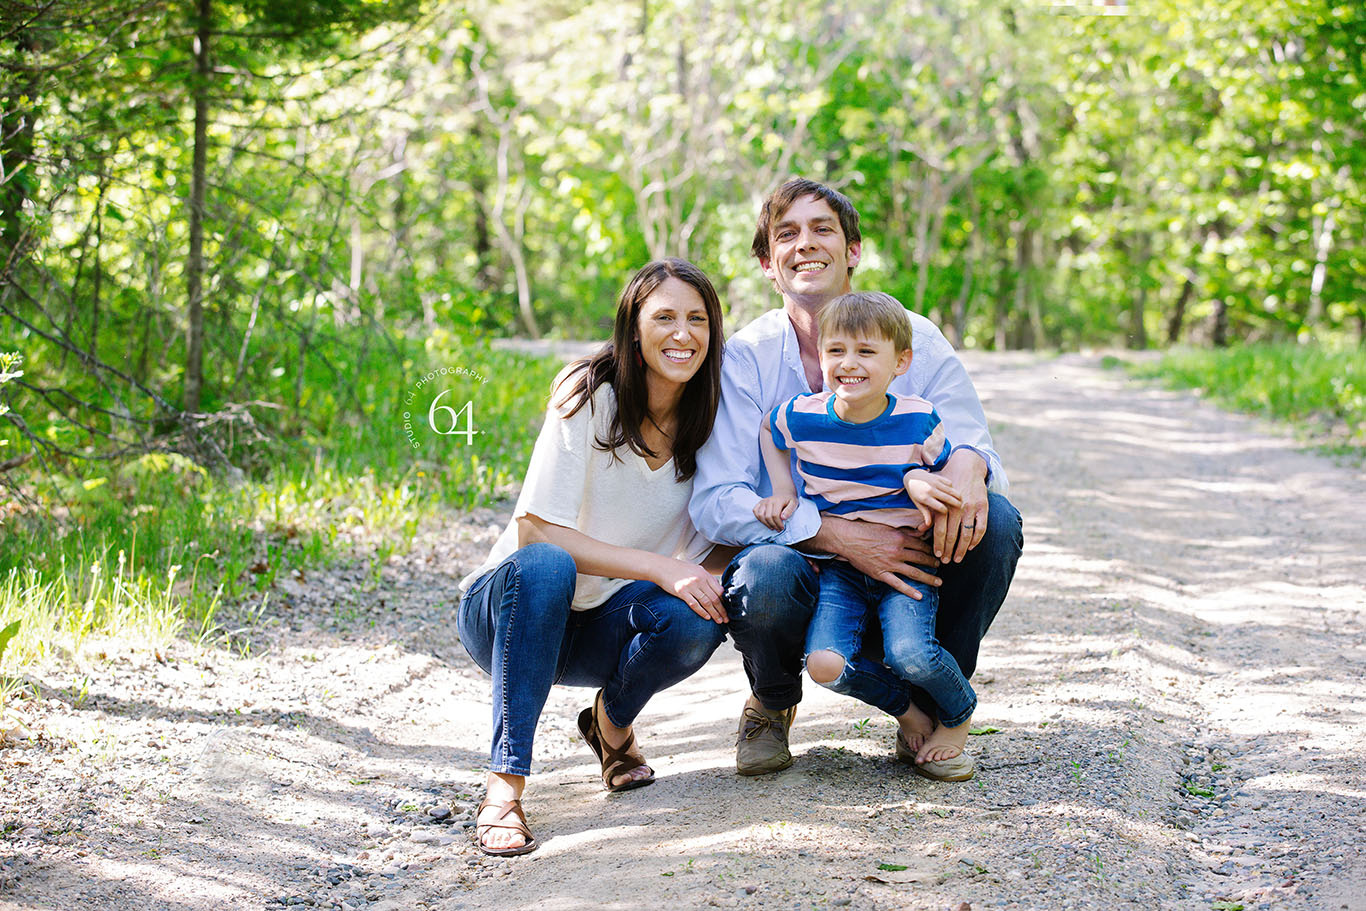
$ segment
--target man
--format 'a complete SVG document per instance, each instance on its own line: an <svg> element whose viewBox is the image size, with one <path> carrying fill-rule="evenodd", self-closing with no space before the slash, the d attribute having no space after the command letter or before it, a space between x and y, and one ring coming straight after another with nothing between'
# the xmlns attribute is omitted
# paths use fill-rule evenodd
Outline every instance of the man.
<svg viewBox="0 0 1366 911"><path fill-rule="evenodd" d="M890 386L893 393L921 395L935 406L955 447L943 474L952 481L963 503L937 519L931 537L923 540L902 529L820 515L814 503L804 499L779 533L754 518L753 505L772 491L759 448L759 426L765 413L793 396L823 388L817 341L818 312L826 303L851 289L850 278L862 252L858 213L846 197L821 183L795 178L780 186L762 205L751 251L783 300L783 307L762 315L728 341L723 365L721 405L710 441L700 450L690 513L697 528L712 541L744 547L727 568L723 581L730 634L743 659L751 690L742 715L737 745L737 772L751 776L780 770L792 765L788 736L800 697L805 634L819 591L819 572L803 553L838 555L867 575L919 599L903 577L940 587L937 637L969 679L975 668L981 640L1005 598L1022 545L1020 516L1005 496L1009 484L992 445L981 404L963 366L937 326L914 313L912 367ZM965 753L955 759L913 766L923 776L961 781L973 773L972 759ZM923 709L933 709L923 693L913 694Z"/></svg>

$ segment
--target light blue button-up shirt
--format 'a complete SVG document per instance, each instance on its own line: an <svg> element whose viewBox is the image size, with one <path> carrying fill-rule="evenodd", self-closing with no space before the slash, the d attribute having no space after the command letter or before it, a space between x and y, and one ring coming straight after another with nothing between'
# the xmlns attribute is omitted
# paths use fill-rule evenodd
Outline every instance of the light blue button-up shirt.
<svg viewBox="0 0 1366 911"><path fill-rule="evenodd" d="M814 503L804 496L782 532L774 532L754 518L753 506L772 491L759 445L760 426L765 413L796 395L814 391L807 383L795 331L784 309L775 309L758 318L727 341L722 370L722 398L711 437L698 454L698 465L689 511L696 528L713 542L738 545L766 542L793 544L812 538L820 528L821 517ZM961 361L938 327L921 315L911 314L913 337L911 369L890 383L892 393L919 395L935 405L953 448L971 448L987 460L987 489L1005 496L1009 482L994 450L981 403Z"/></svg>

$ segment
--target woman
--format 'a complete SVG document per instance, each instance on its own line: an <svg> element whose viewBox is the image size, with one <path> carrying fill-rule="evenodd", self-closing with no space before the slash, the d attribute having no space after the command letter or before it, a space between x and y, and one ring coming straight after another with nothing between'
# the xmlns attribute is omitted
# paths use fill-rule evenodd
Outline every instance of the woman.
<svg viewBox="0 0 1366 911"><path fill-rule="evenodd" d="M619 298L612 342L590 358L571 364L555 381L548 410L512 520L483 565L462 582L458 634L473 659L493 677L493 740L486 796L477 813L476 838L483 853L500 856L528 853L536 847L520 802L531 761L534 730L553 682L601 688L579 718L579 728L602 764L602 781L610 792L651 784L655 774L634 745L633 721L651 696L698 671L723 639L726 619L715 569L700 565L712 548L693 528L687 512L698 450L709 435L719 401L722 322L718 297L703 272L684 260L668 259L648 264L634 276Z"/></svg>

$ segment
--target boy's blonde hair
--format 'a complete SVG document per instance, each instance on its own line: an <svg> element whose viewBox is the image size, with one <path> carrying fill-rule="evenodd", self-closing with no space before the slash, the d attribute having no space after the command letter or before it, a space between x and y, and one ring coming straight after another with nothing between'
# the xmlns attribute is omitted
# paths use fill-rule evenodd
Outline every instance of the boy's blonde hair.
<svg viewBox="0 0 1366 911"><path fill-rule="evenodd" d="M912 348L912 327L909 313L893 296L882 292L851 292L831 300L819 312L819 336L823 339L836 332L855 334L875 331L893 344L897 352Z"/></svg>

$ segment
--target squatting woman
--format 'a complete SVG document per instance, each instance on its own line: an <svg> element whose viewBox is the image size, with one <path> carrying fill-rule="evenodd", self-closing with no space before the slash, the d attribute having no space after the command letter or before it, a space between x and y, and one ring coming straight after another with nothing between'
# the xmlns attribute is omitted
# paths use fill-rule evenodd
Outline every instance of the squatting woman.
<svg viewBox="0 0 1366 911"><path fill-rule="evenodd" d="M520 802L531 762L534 732L552 683L599 688L590 706L579 715L580 731L601 762L603 785L612 792L650 784L655 773L635 746L632 724L651 696L698 671L723 639L726 620L719 581L705 562L713 547L694 530L687 511L698 449L709 436L718 405L723 337L719 298L703 272L684 260L670 259L649 263L632 278L619 298L612 341L596 354L568 366L555 381L547 414L511 521L482 566L462 582L458 635L473 658L493 679L493 737L486 796L477 813L476 839L486 855L524 854L537 847Z"/></svg>

